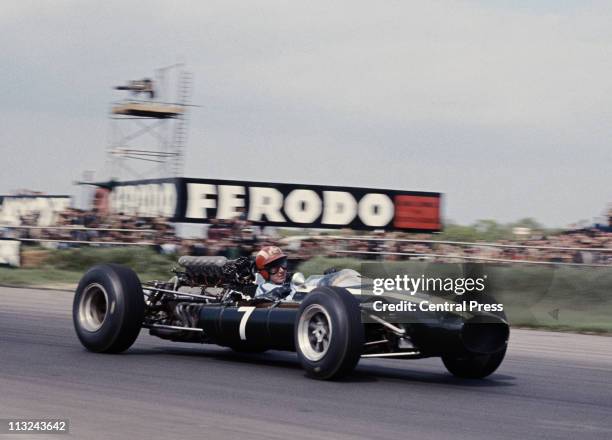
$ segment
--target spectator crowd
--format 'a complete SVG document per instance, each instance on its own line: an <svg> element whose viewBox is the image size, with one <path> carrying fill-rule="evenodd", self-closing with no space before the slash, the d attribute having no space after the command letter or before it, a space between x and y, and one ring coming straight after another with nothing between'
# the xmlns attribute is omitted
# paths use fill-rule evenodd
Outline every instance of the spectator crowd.
<svg viewBox="0 0 612 440"><path fill-rule="evenodd" d="M204 238L180 238L176 232L175 226L164 218L150 218L134 217L121 214L101 215L95 210L85 211L71 208L59 214L54 227L39 228L37 215L29 215L21 217L21 227L0 229L0 236L20 239L27 243L41 242L50 247L65 248L80 246L86 242L98 246L117 244L145 244L153 246L158 252L166 254L209 256L222 255L231 258L251 255L264 245L276 245L284 248L294 261L302 261L317 256L342 257L350 256L378 260L397 260L412 259L445 262L455 262L463 260L488 261L538 261L562 263L595 264L612 264L612 252L580 250L585 248L612 249L612 228L595 227L562 232L551 235L531 235L525 238L496 241L493 246L477 243L467 245L438 241L435 234L412 234L400 232L372 232L348 239L356 233L350 231L328 232L323 235L319 232L313 231L299 235L280 236L273 228L261 228L242 218L227 220L212 220L210 224L202 227Z"/></svg>

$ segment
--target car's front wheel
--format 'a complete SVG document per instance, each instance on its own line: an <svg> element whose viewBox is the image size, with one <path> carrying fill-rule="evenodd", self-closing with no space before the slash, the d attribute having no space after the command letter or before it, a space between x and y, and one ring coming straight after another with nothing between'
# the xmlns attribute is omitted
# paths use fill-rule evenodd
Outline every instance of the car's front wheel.
<svg viewBox="0 0 612 440"><path fill-rule="evenodd" d="M354 369L360 358L363 349L364 339L364 333L359 304L355 297L345 289L337 287L319 287L306 295L300 306L298 317L295 324L295 345L299 360L309 376L318 379L336 379L348 374Z"/></svg>
<svg viewBox="0 0 612 440"><path fill-rule="evenodd" d="M452 355L447 355L442 357L443 363L449 372L455 376L463 378L476 379L480 379L491 375L501 364L505 356L506 350L505 348L499 352L491 354L467 355L462 356Z"/></svg>
<svg viewBox="0 0 612 440"><path fill-rule="evenodd" d="M77 335L84 347L93 352L117 353L127 350L135 341L140 331L144 316L144 299L140 282L136 274L129 268L115 264L104 264L95 266L88 270L80 281L75 294L73 305L73 321Z"/></svg>

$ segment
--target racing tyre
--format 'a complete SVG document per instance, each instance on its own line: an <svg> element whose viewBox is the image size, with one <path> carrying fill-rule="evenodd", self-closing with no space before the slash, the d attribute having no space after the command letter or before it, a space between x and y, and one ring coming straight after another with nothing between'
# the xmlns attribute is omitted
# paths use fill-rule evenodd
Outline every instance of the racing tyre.
<svg viewBox="0 0 612 440"><path fill-rule="evenodd" d="M507 347L504 348L498 352L489 354L469 355L447 355L442 357L443 363L449 372L455 376L460 378L477 379L485 378L493 373L501 364L506 354ZM507 322L505 311L492 312L492 313ZM489 299L488 303L494 303L495 299Z"/></svg>
<svg viewBox="0 0 612 440"><path fill-rule="evenodd" d="M348 374L354 369L360 358L363 349L364 339L364 331L359 304L356 298L345 289L337 287L319 287L306 295L300 306L294 329L296 351L301 364L309 377L326 380L340 378Z"/></svg>
<svg viewBox="0 0 612 440"><path fill-rule="evenodd" d="M443 356L442 361L449 372L455 376L462 378L479 379L489 376L499 367L503 360L506 352L505 347L502 351L491 354L459 356Z"/></svg>
<svg viewBox="0 0 612 440"><path fill-rule="evenodd" d="M239 344L235 344L230 346L230 348L234 351L238 353L253 354L263 353L267 351L268 349L264 347L252 346L243 345Z"/></svg>
<svg viewBox="0 0 612 440"><path fill-rule="evenodd" d="M144 317L144 301L141 284L136 274L129 268L115 264L105 264L94 266L86 272L80 281L75 294L73 305L73 321L77 335L84 347L93 352L110 353L118 353L127 350L134 342L138 336Z"/></svg>

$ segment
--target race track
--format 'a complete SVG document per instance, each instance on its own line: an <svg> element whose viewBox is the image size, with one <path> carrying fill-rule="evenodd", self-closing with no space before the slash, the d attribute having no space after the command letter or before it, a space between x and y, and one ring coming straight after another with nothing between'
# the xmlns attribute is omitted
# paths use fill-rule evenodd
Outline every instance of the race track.
<svg viewBox="0 0 612 440"><path fill-rule="evenodd" d="M74 334L71 318L72 293L59 291L0 288L0 418L70 418L71 438L88 439L130 438L201 439L264 438L287 439L317 438L440 439L612 439L612 338L521 330L512 331L509 354L499 370L486 381L457 380L447 373L439 359L409 361L377 360L361 361L355 374L343 382L320 382L305 378L294 353L273 352L257 355L241 355L217 346L174 343L151 337L144 330L132 349L121 355L92 354L84 350ZM27 435L1 436L7 438L26 439Z"/></svg>

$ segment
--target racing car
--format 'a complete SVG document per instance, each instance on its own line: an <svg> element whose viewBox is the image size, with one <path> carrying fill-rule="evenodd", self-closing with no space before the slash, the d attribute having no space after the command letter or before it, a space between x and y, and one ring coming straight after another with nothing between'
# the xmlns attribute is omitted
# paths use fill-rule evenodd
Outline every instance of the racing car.
<svg viewBox="0 0 612 440"><path fill-rule="evenodd" d="M361 358L414 359L439 356L450 373L461 378L483 378L494 372L502 362L506 352L509 334L509 325L503 313L473 312L424 312L412 316L411 322L400 322L376 311L361 275L353 269L331 270L322 275L311 276L306 279L298 272L291 277L292 294L284 297L256 296L257 279L252 260L247 257L231 260L221 257L199 257L183 256L172 270L174 275L166 281L141 282L135 272L127 267L115 264L95 265L83 275L76 290L73 305L73 321L78 338L85 348L93 352L118 353L130 348L144 327L150 334L167 340L179 342L217 344L241 352L263 352L267 350L294 351L307 375L316 379L337 379L351 373Z"/></svg>

